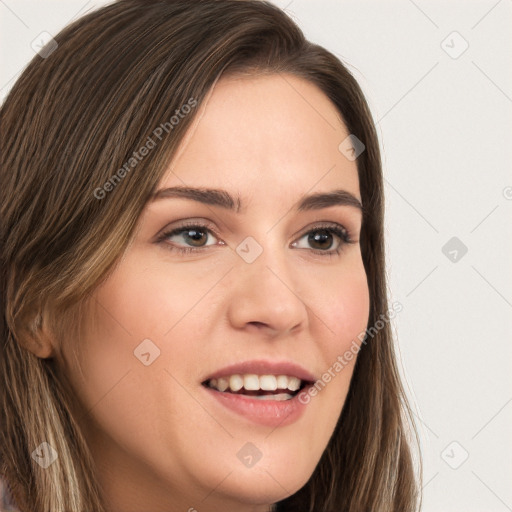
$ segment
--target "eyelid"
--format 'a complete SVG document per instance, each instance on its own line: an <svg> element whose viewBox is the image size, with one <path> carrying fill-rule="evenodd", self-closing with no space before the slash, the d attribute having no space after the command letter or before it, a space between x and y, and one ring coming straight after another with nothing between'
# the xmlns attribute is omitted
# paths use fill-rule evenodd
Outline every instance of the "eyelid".
<svg viewBox="0 0 512 512"><path fill-rule="evenodd" d="M308 226L299 232L299 234L295 236L299 238L312 231L323 229L337 229L342 231L348 235L350 234L348 229L343 225L336 222L330 221L317 221Z"/></svg>
<svg viewBox="0 0 512 512"><path fill-rule="evenodd" d="M221 236L217 233L217 229L213 223L204 219L188 219L183 221L178 220L172 224L177 224L176 226L168 227L163 228L157 238L165 235L166 236L173 232L177 232L185 229L194 227L206 229L214 234L218 239Z"/></svg>

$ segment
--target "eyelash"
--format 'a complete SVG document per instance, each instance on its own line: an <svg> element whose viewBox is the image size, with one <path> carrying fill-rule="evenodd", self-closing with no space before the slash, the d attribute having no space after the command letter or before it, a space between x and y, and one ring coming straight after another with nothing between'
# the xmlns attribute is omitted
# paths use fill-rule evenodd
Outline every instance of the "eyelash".
<svg viewBox="0 0 512 512"><path fill-rule="evenodd" d="M325 257L333 257L340 254L344 245L357 243L351 237L349 231L340 225L326 224L319 224L299 236L298 240L311 233L319 231L325 231L338 237L341 241L338 248L329 250L310 249L314 254L318 254ZM220 238L210 226L198 223L188 223L180 226L169 231L163 232L156 241L158 243L164 243L169 250L184 254L189 254L199 252L210 246L196 247L181 247L172 245L166 242L171 236L194 229L212 234L216 238Z"/></svg>

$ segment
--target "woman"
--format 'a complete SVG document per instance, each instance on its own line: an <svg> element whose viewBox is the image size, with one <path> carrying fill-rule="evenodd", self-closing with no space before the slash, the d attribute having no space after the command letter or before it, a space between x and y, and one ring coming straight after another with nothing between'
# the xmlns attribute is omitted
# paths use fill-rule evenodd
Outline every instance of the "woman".
<svg viewBox="0 0 512 512"><path fill-rule="evenodd" d="M414 472L407 428L414 427L396 367L389 318L386 290L383 230L383 186L378 143L369 109L356 81L334 55L306 40L296 25L278 8L261 1L220 0L195 2L121 0L82 18L58 34L49 48L34 59L12 89L2 108L2 294L4 309L1 344L1 416L0 469L21 512L252 511L412 511L417 509L418 487Z"/></svg>

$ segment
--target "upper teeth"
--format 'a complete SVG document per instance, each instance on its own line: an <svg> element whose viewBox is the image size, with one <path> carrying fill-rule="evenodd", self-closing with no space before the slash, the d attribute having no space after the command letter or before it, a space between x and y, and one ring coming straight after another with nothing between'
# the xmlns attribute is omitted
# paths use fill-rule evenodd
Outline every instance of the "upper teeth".
<svg viewBox="0 0 512 512"><path fill-rule="evenodd" d="M235 393L243 388L248 391L255 391L259 390L270 391L274 391L278 389L287 389L291 391L297 391L301 385L301 380L297 377L282 375L263 375L259 376L255 374L248 374L242 375L237 374L233 375L209 380L209 386L221 391L226 391L228 388Z"/></svg>

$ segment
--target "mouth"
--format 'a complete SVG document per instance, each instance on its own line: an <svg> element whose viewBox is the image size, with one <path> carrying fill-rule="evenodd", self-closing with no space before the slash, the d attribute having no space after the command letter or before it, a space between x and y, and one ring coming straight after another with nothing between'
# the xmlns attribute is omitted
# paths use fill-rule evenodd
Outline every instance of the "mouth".
<svg viewBox="0 0 512 512"><path fill-rule="evenodd" d="M248 374L236 374L226 375L216 378L210 378L203 382L202 385L218 392L223 393L246 396L254 399L268 401L286 401L292 399L306 387L314 383L309 380L304 380L294 375L276 374L260 374L250 373Z"/></svg>
<svg viewBox="0 0 512 512"><path fill-rule="evenodd" d="M301 366L289 361L251 360L225 367L208 376L201 383L205 393L205 398L212 401L212 407L220 407L219 413L229 415L236 422L248 422L252 425L257 424L275 428L287 426L299 421L306 411L309 401L301 400L301 394L316 381L315 377Z"/></svg>

